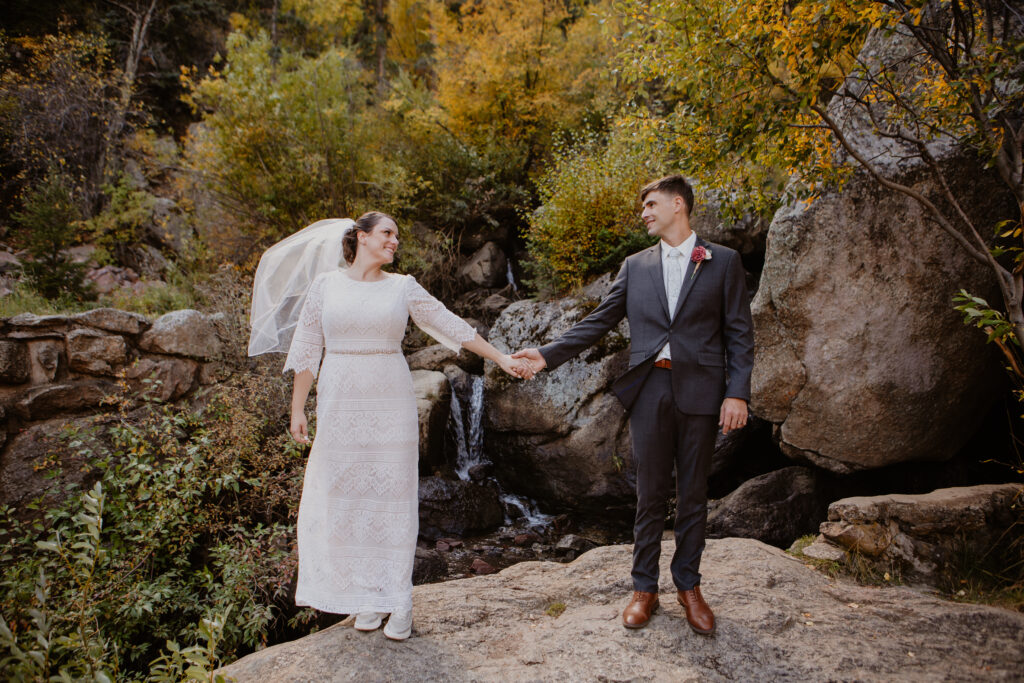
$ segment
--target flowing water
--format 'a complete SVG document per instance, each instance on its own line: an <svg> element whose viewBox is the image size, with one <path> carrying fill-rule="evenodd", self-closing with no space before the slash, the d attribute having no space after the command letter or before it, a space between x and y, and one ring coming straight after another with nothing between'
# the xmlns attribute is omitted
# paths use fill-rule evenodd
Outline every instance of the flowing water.
<svg viewBox="0 0 1024 683"><path fill-rule="evenodd" d="M451 419L456 442L457 454L455 471L462 481L470 481L469 470L476 465L485 464L489 462L483 453L484 377L480 376L472 376L468 400L468 411L464 410L462 402L454 385L452 386ZM509 492L502 492L500 498L505 509L505 523L509 525L525 521L526 526L545 528L551 523L553 517L540 511L535 501Z"/></svg>
<svg viewBox="0 0 1024 683"><path fill-rule="evenodd" d="M511 260L507 260L507 271L506 275L508 283L512 288L514 292L518 292L518 288L515 280L511 264Z"/></svg>

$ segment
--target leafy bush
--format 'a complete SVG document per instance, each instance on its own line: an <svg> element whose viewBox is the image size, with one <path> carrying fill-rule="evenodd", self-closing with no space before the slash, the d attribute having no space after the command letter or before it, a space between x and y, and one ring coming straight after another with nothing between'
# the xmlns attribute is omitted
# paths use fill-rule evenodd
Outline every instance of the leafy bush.
<svg viewBox="0 0 1024 683"><path fill-rule="evenodd" d="M341 48L331 48L312 58L286 49L275 49L267 33L260 31L253 37L237 31L228 37L228 67L201 79L196 72L182 76L189 90L188 101L198 110L208 111L201 132L190 139L186 160L243 232L276 240L320 218L353 216L370 209L393 211L408 191L410 180L401 165L394 163L381 130L387 115L374 109L371 84L357 62Z"/></svg>
<svg viewBox="0 0 1024 683"><path fill-rule="evenodd" d="M115 184L103 185L103 192L106 198L106 205L101 212L84 224L92 234L92 240L98 248L94 257L100 262L112 263L118 261L118 251L126 246L138 244L143 238L141 230L153 217L156 197L142 190L135 189L126 175L122 174Z"/></svg>
<svg viewBox="0 0 1024 683"><path fill-rule="evenodd" d="M51 506L41 519L18 519L10 508L5 511L0 538L3 595L0 608L6 627L0 630L1 666L25 680L51 677L171 680L255 649L308 617L288 600L295 563L292 542L304 456L285 435L286 395L279 378L255 374L226 385L199 410L178 412L156 403L137 408L123 395L116 414L90 429L67 430L64 446L88 457L96 481L90 490ZM182 649L177 642L203 641ZM60 452L48 460L59 462Z"/></svg>
<svg viewBox="0 0 1024 683"><path fill-rule="evenodd" d="M596 132L590 131L563 141L555 147L553 164L538 182L541 205L528 216L527 243L533 261L529 266L532 277L531 284L544 296L580 286L589 278L615 268L625 256L653 243L640 220L639 191L646 183L660 175L658 150L616 130L606 143Z"/></svg>

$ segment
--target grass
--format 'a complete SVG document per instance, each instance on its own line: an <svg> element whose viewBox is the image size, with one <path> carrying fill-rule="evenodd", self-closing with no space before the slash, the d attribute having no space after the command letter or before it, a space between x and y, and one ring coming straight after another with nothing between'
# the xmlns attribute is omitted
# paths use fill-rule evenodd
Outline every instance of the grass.
<svg viewBox="0 0 1024 683"><path fill-rule="evenodd" d="M554 618L558 618L566 610L567 606L564 602L553 602L546 607L545 612L546 615Z"/></svg>
<svg viewBox="0 0 1024 683"><path fill-rule="evenodd" d="M39 315L68 315L102 307L109 307L153 317L175 310L187 308L197 308L202 304L203 298L196 288L198 277L186 275L176 269L167 275L167 282L152 282L139 294L129 288L120 288L109 294L101 295L94 300L83 301L69 298L49 299L37 293L26 284L20 281L15 284L13 292L0 298L0 319L24 313L31 313Z"/></svg>
<svg viewBox="0 0 1024 683"><path fill-rule="evenodd" d="M1003 564L1002 571L993 569L993 564L988 557L965 553L950 564L944 579L936 591L939 596L957 602L989 605L1024 612L1024 581L1012 575L1014 569L1020 569L1016 564ZM800 538L786 551L806 565L833 578L842 576L854 579L858 584L877 586L902 585L904 580L898 567L891 565L887 568L858 553L849 552L843 561L822 560L804 555L802 551L815 540L816 535L810 534Z"/></svg>

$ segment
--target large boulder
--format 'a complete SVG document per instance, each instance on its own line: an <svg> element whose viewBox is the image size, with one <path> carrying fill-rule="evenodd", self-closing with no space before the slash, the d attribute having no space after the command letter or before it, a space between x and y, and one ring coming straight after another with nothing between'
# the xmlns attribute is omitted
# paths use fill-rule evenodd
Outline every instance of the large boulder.
<svg viewBox="0 0 1024 683"><path fill-rule="evenodd" d="M507 258L499 246L493 242L488 242L473 254L459 272L460 277L480 287L498 287L507 283L507 269L508 265Z"/></svg>
<svg viewBox="0 0 1024 683"><path fill-rule="evenodd" d="M467 371L477 374L482 374L484 365L483 358L462 348L457 354L442 344L433 344L411 354L406 358L411 370L422 370L443 371L446 365L455 364Z"/></svg>
<svg viewBox="0 0 1024 683"><path fill-rule="evenodd" d="M463 536L470 533L488 531L500 525L505 517L496 488L467 481L445 479L437 476L419 478L419 534L427 538L434 539L447 535Z"/></svg>
<svg viewBox="0 0 1024 683"><path fill-rule="evenodd" d="M153 200L153 213L151 222L146 226L146 236L158 246L169 249L177 253L181 254L194 234L185 215L174 201L168 198L158 197Z"/></svg>
<svg viewBox="0 0 1024 683"><path fill-rule="evenodd" d="M802 203L779 210L772 223L761 284L752 306L755 328L755 362L752 380L753 412L775 423L781 449L791 456L840 473L879 467L903 461L948 459L967 442L999 391L1000 372L982 333L964 326L960 316L952 307L952 296L961 288L987 295L991 287L990 274L928 220L912 200L883 189L867 177L858 176L837 193L827 194L810 204ZM951 176L958 179L982 225L998 189L989 176L966 165ZM925 193L935 191L930 180L923 177L902 179Z"/></svg>
<svg viewBox="0 0 1024 683"><path fill-rule="evenodd" d="M1024 501L1024 484L1003 484L947 488L920 495L893 495L845 498L834 502L828 507L828 520L820 524L821 538L878 566L880 571L896 569L907 579L938 585L957 564L958 558L977 558L978 563L987 559L999 566L998 548L1011 548L1015 542L1024 542L1020 509Z"/></svg>
<svg viewBox="0 0 1024 683"><path fill-rule="evenodd" d="M72 316L72 320L92 327L116 333L133 335L141 333L151 325L146 317L139 314L106 307L94 309Z"/></svg>
<svg viewBox="0 0 1024 683"><path fill-rule="evenodd" d="M628 366L629 327L624 321L593 347L551 372L542 372L529 382L508 378L500 369L489 365L485 385L485 452L495 462L498 477L508 489L526 494L551 508L603 510L609 506L632 507L634 486L627 416L609 386ZM607 276L579 296L550 302L518 301L507 307L491 328L490 339L497 348L512 351L549 342L591 311L605 292L610 280Z"/></svg>
<svg viewBox="0 0 1024 683"><path fill-rule="evenodd" d="M414 587L415 612L412 638L398 646L379 633L363 634L346 621L301 639L260 650L224 667L219 673L240 683L367 680L470 681L667 681L693 683L703 681L1018 681L1024 666L1024 613L985 605L960 604L902 586L879 589L825 576L776 548L748 539L709 540L704 556L702 591L718 617L714 637L697 637L688 629L682 607L676 603L669 568L673 542L663 542L661 555L662 607L641 632L622 628L620 614L630 595L631 545L606 546L587 552L570 564L525 561L491 575Z"/></svg>
<svg viewBox="0 0 1024 683"><path fill-rule="evenodd" d="M107 399L116 395L118 387L111 381L96 379L85 380L35 386L26 391L13 407L25 419L37 420L51 417L56 414L81 411L86 409L99 407Z"/></svg>
<svg viewBox="0 0 1024 683"><path fill-rule="evenodd" d="M214 322L207 316L196 310L184 309L165 314L156 320L150 329L145 332L140 341L140 347L147 351L176 355L208 360L218 358L221 353L221 343L217 335Z"/></svg>
<svg viewBox="0 0 1024 683"><path fill-rule="evenodd" d="M4 250L0 250L0 274L7 275L20 273L23 267L21 261L13 254Z"/></svg>
<svg viewBox="0 0 1024 683"><path fill-rule="evenodd" d="M142 358L131 365L125 373L132 389L140 398L165 402L177 399L192 390L196 383L199 365L196 361L184 358Z"/></svg>
<svg viewBox="0 0 1024 683"><path fill-rule="evenodd" d="M829 502L825 484L820 475L809 468L794 466L761 475L747 481L734 491L722 499L710 502L706 533L709 538L736 537L751 538L780 547L787 547L798 537L814 532L825 518Z"/></svg>
<svg viewBox="0 0 1024 683"><path fill-rule="evenodd" d="M31 381L34 385L53 381L61 369L61 360L64 356L65 345L63 340L53 339L39 339L28 342L31 366Z"/></svg>
<svg viewBox="0 0 1024 683"><path fill-rule="evenodd" d="M417 403L419 426L419 456L421 465L425 466L426 474L431 468L444 463L444 442L445 430L450 412L451 387L445 373L428 370L413 370L411 374Z"/></svg>
<svg viewBox="0 0 1024 683"><path fill-rule="evenodd" d="M128 346L123 337L86 328L78 328L68 333L66 339L69 363L72 370L88 374L113 376L128 359Z"/></svg>
<svg viewBox="0 0 1024 683"><path fill-rule="evenodd" d="M753 304L756 352L753 380L753 411L776 424L781 449L789 455L837 472L874 468L903 461L948 459L964 445L1003 388L995 352L978 330L965 327L951 300L962 287L1001 306L992 273L938 226L914 199L883 187L851 160L856 170L841 190L826 190L812 202L799 202L778 210L770 227L761 285ZM1000 221L1020 214L1005 184L970 151L955 149L950 138L938 136L928 147L951 192L977 227L989 236ZM881 173L946 207L946 189L915 151L893 135L878 135L868 114L838 95L829 105L832 116L844 126L844 134ZM867 69L882 66L911 86L921 71L909 67L917 47L906 33L875 32L867 39L857 61ZM853 75L848 92L857 92L861 86Z"/></svg>

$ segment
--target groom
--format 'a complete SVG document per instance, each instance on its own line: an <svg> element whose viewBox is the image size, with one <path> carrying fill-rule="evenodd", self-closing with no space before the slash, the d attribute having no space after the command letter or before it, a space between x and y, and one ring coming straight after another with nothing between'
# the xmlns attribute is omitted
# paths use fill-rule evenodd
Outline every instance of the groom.
<svg viewBox="0 0 1024 683"><path fill-rule="evenodd" d="M710 635L716 626L713 613L701 595L699 565L705 542L707 479L718 426L724 434L746 424L753 356L753 330L744 273L737 251L697 238L688 223L693 206L693 187L680 175L671 175L651 183L641 191L642 216L650 235L660 238L659 244L626 258L607 296L591 314L546 346L519 351L513 357L529 359L534 371L553 369L587 349L627 316L631 335L629 370L613 383L613 390L630 414L630 428L635 462L637 499L632 575L634 592L622 615L626 628L643 628L658 606L659 555L673 468L676 473L675 551L671 563L672 578L691 628L699 634Z"/></svg>

